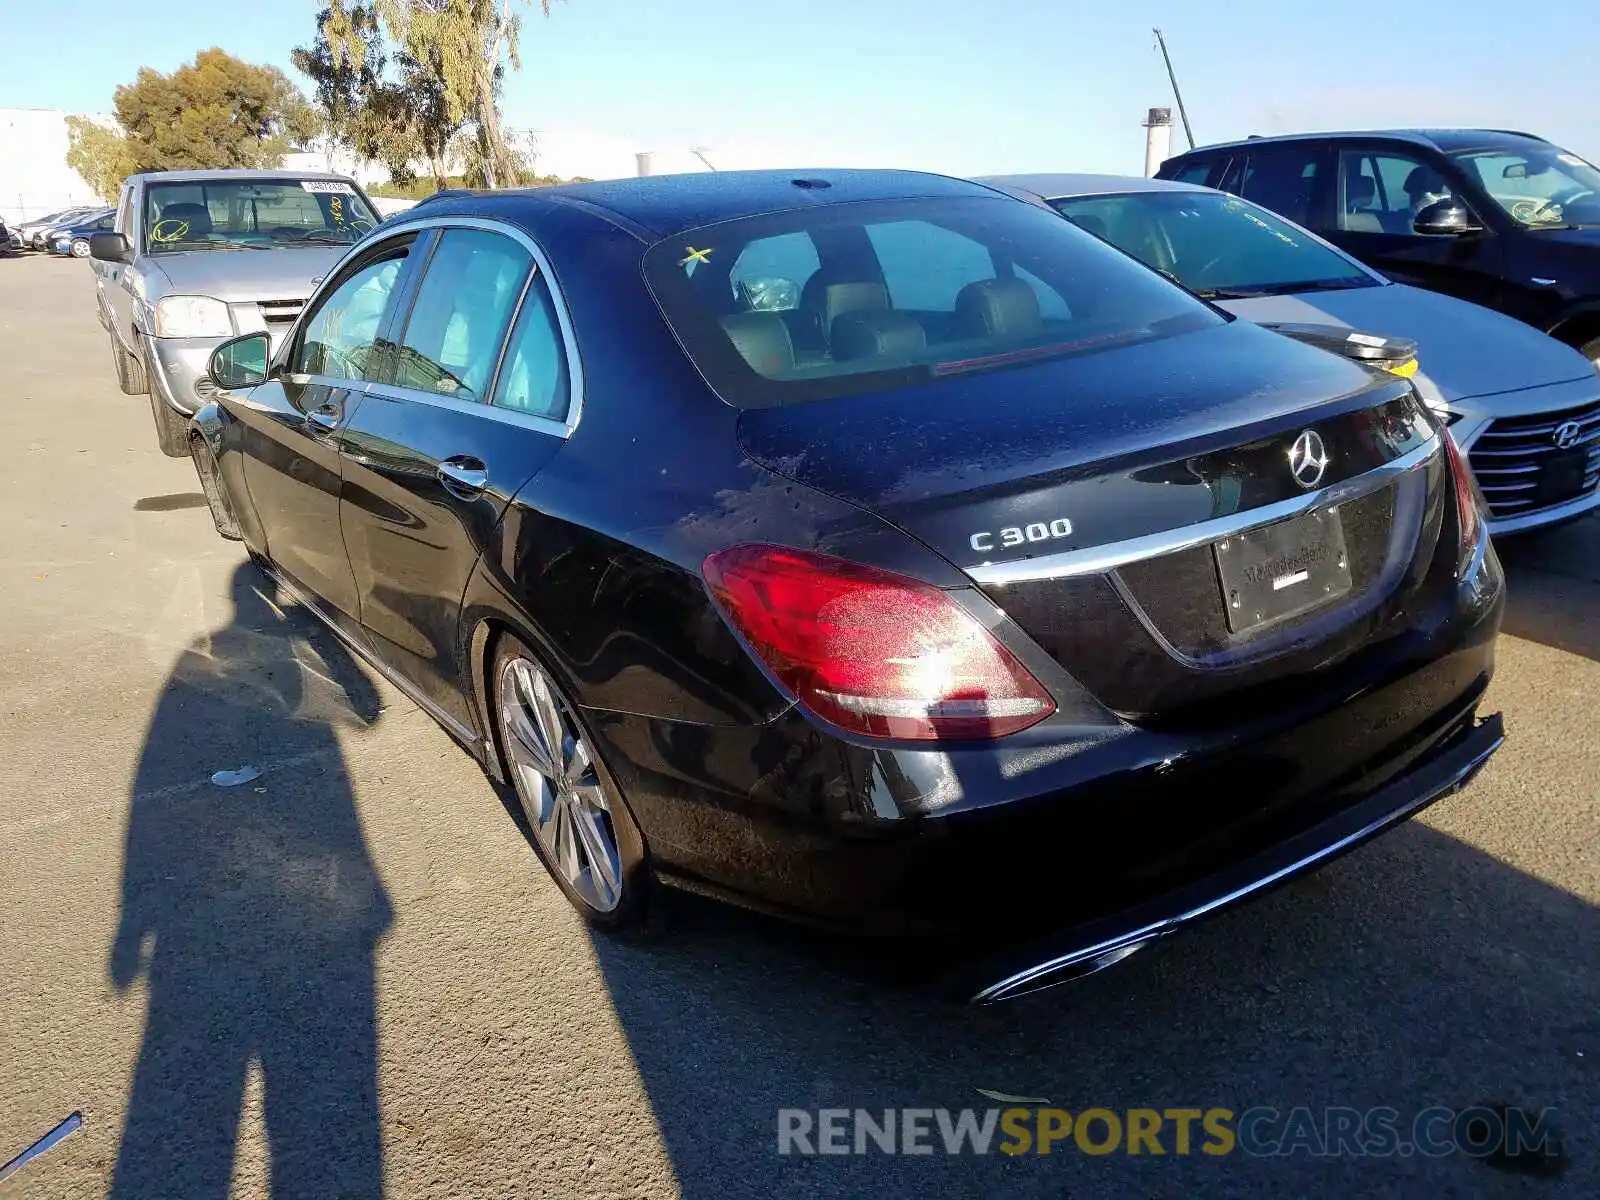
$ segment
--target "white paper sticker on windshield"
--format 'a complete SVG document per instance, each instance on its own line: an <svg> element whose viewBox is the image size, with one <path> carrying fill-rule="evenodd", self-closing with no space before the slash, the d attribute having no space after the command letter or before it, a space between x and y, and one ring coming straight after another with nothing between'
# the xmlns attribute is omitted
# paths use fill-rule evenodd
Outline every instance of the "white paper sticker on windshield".
<svg viewBox="0 0 1600 1200"><path fill-rule="evenodd" d="M341 181L321 180L303 180L300 185L306 192L318 193L354 194L354 188L349 184Z"/></svg>

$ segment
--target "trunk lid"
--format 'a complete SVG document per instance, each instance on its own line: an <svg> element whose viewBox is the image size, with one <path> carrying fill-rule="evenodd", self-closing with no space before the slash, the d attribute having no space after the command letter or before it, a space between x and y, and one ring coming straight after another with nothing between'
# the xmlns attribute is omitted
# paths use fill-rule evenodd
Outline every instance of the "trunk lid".
<svg viewBox="0 0 1600 1200"><path fill-rule="evenodd" d="M1157 342L874 394L743 412L739 432L745 452L768 468L888 519L963 569L1038 643L1110 708L1137 719L1178 714L1222 693L1250 689L1350 654L1406 612L1404 596L1424 584L1446 485L1431 421L1408 384L1242 321ZM1321 447L1299 481L1289 467L1297 443ZM1266 534L1227 537L1227 531L1277 521Z"/></svg>

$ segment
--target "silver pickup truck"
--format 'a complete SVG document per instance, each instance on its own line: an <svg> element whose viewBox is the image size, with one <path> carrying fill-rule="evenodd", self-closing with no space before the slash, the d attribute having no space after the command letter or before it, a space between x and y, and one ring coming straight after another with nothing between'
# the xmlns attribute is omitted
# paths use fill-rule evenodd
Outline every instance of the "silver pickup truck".
<svg viewBox="0 0 1600 1200"><path fill-rule="evenodd" d="M381 221L372 203L352 180L339 175L285 171L212 170L141 173L125 179L112 232L94 234L90 240L100 321L108 331L118 382L127 395L149 394L159 445L168 456L187 457L187 421L215 390L206 375L209 356L216 345L241 333L267 331L275 351L316 285L351 244Z"/></svg>

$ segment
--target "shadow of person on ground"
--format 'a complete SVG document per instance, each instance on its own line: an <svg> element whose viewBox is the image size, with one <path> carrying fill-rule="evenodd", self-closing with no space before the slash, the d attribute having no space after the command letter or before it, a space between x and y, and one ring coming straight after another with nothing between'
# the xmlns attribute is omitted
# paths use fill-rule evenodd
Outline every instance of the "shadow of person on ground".
<svg viewBox="0 0 1600 1200"><path fill-rule="evenodd" d="M149 1007L111 1189L112 1198L228 1196L248 1069L254 1064L262 1080L273 1197L376 1197L383 1191L377 1080L374 953L393 914L365 845L334 728L373 723L380 712L376 687L342 645L307 614L280 607L273 584L247 562L234 574L232 618L182 654L155 706L132 789L123 872L121 917L108 963L112 985L125 990L142 971L148 979ZM215 787L211 774L246 764L261 767L261 778L244 786Z"/></svg>

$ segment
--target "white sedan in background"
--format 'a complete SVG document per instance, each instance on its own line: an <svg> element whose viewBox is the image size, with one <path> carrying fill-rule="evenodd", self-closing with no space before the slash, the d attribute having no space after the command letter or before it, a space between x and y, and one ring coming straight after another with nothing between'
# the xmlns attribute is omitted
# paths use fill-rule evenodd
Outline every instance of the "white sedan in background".
<svg viewBox="0 0 1600 1200"><path fill-rule="evenodd" d="M1420 369L1413 380L1426 401L1444 416L1458 445L1467 452L1490 510L1490 532L1504 536L1576 518L1600 506L1600 374L1584 355L1513 318L1461 300L1391 281L1314 234L1240 197L1200 186L1156 179L1081 174L991 176L978 181L1028 201L1046 206L1232 313L1260 324L1319 324L1414 340Z"/></svg>

